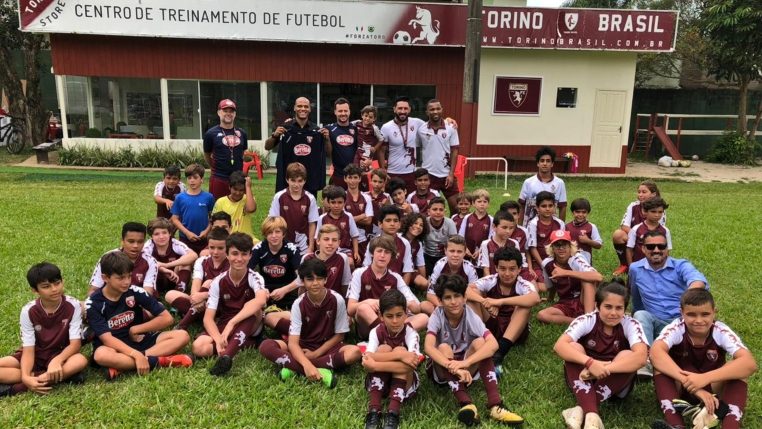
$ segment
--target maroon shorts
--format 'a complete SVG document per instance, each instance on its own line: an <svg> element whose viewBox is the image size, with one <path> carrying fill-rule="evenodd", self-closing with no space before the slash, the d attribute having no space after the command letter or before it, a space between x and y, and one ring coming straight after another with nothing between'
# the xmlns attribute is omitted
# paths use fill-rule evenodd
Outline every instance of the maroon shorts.
<svg viewBox="0 0 762 429"><path fill-rule="evenodd" d="M56 351L50 350L45 353L41 353L35 348L35 356L34 363L32 371L34 375L38 375L46 372L49 364L52 359L59 354L63 349ZM14 358L20 363L22 358L22 349L20 348L11 356Z"/></svg>
<svg viewBox="0 0 762 429"><path fill-rule="evenodd" d="M453 179L453 183L450 184L451 187L445 188L446 178L442 178L431 175L429 175L430 179L430 189L436 190L447 199L458 194L460 192L458 188L457 180Z"/></svg>
<svg viewBox="0 0 762 429"><path fill-rule="evenodd" d="M414 173L397 174L395 173L388 173L389 178L400 178L405 182L408 194L415 191L417 189L415 183L415 177Z"/></svg>
<svg viewBox="0 0 762 429"><path fill-rule="evenodd" d="M568 317L575 318L580 316L584 314L584 311L582 303L579 299L574 299L572 300L566 300L560 301L553 305L552 304L552 308L556 308L562 311L564 315Z"/></svg>
<svg viewBox="0 0 762 429"><path fill-rule="evenodd" d="M229 195L230 194L229 181L228 179L215 176L212 174L209 180L209 192L212 193L215 199L216 200Z"/></svg>
<svg viewBox="0 0 762 429"><path fill-rule="evenodd" d="M207 247L208 243L207 239L203 238L197 241L190 241L187 237L181 236L180 241L187 245L192 250L198 254Z"/></svg>
<svg viewBox="0 0 762 429"><path fill-rule="evenodd" d="M343 176L340 176L335 174L330 177L329 184L340 187L346 190L347 189L347 185L345 180Z"/></svg>
<svg viewBox="0 0 762 429"><path fill-rule="evenodd" d="M542 268L534 265L533 270L532 270L535 276L534 281L539 284L540 283L544 283L544 277ZM527 280L531 280L525 277L524 277Z"/></svg>
<svg viewBox="0 0 762 429"><path fill-rule="evenodd" d="M497 340L503 337L505 332L509 325L512 314L506 317L490 317L485 323L486 326ZM514 342L516 344L522 344L526 342L530 331L529 324L527 325Z"/></svg>

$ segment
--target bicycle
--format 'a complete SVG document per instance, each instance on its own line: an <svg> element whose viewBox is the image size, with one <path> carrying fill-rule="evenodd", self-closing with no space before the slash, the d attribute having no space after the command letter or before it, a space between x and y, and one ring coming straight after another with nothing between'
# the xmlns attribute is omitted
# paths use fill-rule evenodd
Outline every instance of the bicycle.
<svg viewBox="0 0 762 429"><path fill-rule="evenodd" d="M18 154L24 149L24 142L21 129L19 123L21 119L10 116L6 116L11 119L4 125L0 126L0 143L4 144L8 152L12 154Z"/></svg>

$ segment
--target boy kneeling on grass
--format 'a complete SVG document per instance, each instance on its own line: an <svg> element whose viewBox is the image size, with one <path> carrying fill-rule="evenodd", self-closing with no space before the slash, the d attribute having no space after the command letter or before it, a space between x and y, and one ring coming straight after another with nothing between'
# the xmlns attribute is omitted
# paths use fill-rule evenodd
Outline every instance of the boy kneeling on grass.
<svg viewBox="0 0 762 429"><path fill-rule="evenodd" d="M336 386L337 378L333 371L347 367L361 359L361 352L357 346L343 344L344 336L349 330L349 322L344 299L336 292L325 287L328 270L326 264L317 257L303 262L299 268L298 273L303 282L306 292L298 297L292 306L288 342L269 339L262 342L259 351L265 358L279 365L279 377L283 381L293 378L297 374L304 375L311 381L321 381L328 389Z"/></svg>
<svg viewBox="0 0 762 429"><path fill-rule="evenodd" d="M49 393L53 385L66 380L76 384L84 381L83 371L87 365L87 359L80 353L81 341L81 309L79 301L74 298L64 295L64 286L60 269L51 263L44 262L32 266L27 273L28 283L38 298L28 303L22 308L20 316L22 347L12 355L0 358L0 396L9 396L30 390L43 395Z"/></svg>
<svg viewBox="0 0 762 429"><path fill-rule="evenodd" d="M511 425L520 425L524 421L522 417L507 410L501 400L494 363L491 358L498 349L498 343L476 313L467 306L465 296L467 285L465 280L457 275L444 275L439 277L434 289L441 305L436 308L430 318L424 344L424 352L428 355L427 368L428 375L435 383L448 385L453 393L461 408L458 413L458 420L469 426L479 422L479 416L476 408L467 392L467 388L474 379L481 378L484 382L491 419Z"/></svg>
<svg viewBox="0 0 762 429"><path fill-rule="evenodd" d="M651 359L655 370L653 379L657 398L666 421L657 421L652 424L652 429L681 429L686 427L735 429L740 428L748 397L748 378L756 372L758 368L754 357L736 334L725 324L716 320L717 311L712 294L704 289L688 289L681 298L681 317L665 327L652 346ZM733 359L726 363L726 355L731 355ZM684 417L690 424L684 427Z"/></svg>
<svg viewBox="0 0 762 429"><path fill-rule="evenodd" d="M232 359L241 349L255 346L257 336L261 335L262 329L263 311L269 295L261 276L248 267L253 247L252 237L240 231L229 235L226 241L226 252L229 265L229 270L217 276L210 285L207 300L207 307L203 319L204 330L193 343L193 353L199 357L209 357L215 354L219 356L214 365L209 371L211 375L222 376L232 369Z"/></svg>
<svg viewBox="0 0 762 429"><path fill-rule="evenodd" d="M400 290L391 289L386 291L380 296L379 305L382 323L376 326L371 332L362 363L368 373L365 384L370 398L364 429L375 429L381 421L382 401L385 395L390 398L383 429L396 429L399 425L401 404L406 399L412 398L420 383L416 369L423 356L420 354L418 333L407 322L407 300Z"/></svg>
<svg viewBox="0 0 762 429"><path fill-rule="evenodd" d="M183 330L159 332L173 324L173 319L169 312L152 296L142 288L131 284L131 272L134 265L127 255L121 252L111 252L101 257L100 266L104 286L91 295L85 303L88 322L96 337L93 344L93 357L96 363L102 367L107 380L113 380L122 372L136 370L139 375L144 375L158 366L165 367L179 366L191 367L194 359L189 355L173 355L189 343L188 333ZM154 317L146 322L145 310Z"/></svg>

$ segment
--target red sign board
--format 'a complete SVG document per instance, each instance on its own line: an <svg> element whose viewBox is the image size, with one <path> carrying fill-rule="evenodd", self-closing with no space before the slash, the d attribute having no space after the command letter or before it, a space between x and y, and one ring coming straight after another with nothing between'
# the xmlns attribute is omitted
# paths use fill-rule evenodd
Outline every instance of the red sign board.
<svg viewBox="0 0 762 429"><path fill-rule="evenodd" d="M497 76L494 85L495 89L493 109L493 114L528 115L539 115L539 110L542 86L542 78L536 77L515 77Z"/></svg>

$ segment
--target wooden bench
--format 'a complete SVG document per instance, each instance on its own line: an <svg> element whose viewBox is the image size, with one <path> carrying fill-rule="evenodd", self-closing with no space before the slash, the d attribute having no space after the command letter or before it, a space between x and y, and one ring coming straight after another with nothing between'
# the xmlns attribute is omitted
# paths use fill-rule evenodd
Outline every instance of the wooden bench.
<svg viewBox="0 0 762 429"><path fill-rule="evenodd" d="M517 171L516 166L521 163L531 163L536 166L536 161L534 156L517 156L507 155L503 158L505 158L507 162L509 171L513 172ZM557 171L567 172L570 164L569 159L562 157L556 157L554 160L554 165L562 167Z"/></svg>
<svg viewBox="0 0 762 429"><path fill-rule="evenodd" d="M61 140L57 139L56 141L43 143L37 145L32 148L35 152L36 156L36 160L38 164L49 164L49 152L53 152L57 150L61 144Z"/></svg>

